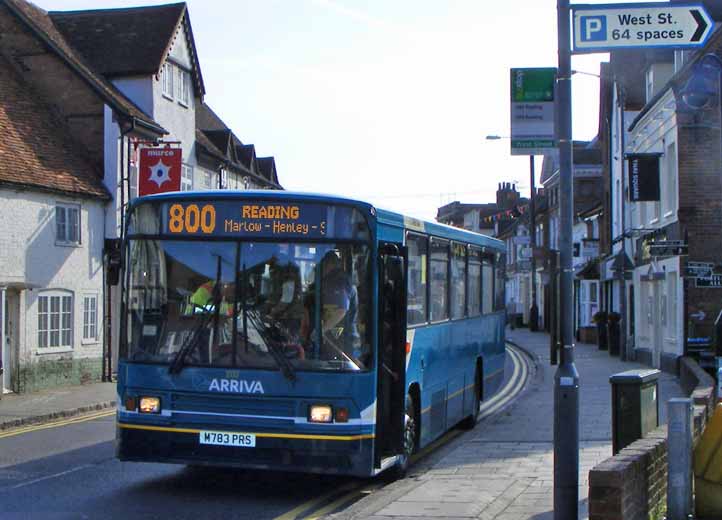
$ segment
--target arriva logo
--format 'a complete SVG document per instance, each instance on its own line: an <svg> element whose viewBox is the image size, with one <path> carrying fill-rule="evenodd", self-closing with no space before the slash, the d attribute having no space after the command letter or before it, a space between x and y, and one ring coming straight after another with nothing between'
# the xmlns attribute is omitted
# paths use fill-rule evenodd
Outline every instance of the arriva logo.
<svg viewBox="0 0 722 520"><path fill-rule="evenodd" d="M240 393L261 393L261 394L265 393L260 381L250 381L234 379L214 379L211 382L208 390L210 391Z"/></svg>

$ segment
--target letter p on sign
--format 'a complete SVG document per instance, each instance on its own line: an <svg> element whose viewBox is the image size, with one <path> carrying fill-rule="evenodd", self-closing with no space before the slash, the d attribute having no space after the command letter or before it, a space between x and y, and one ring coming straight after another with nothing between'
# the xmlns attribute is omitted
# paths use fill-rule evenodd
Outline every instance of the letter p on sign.
<svg viewBox="0 0 722 520"><path fill-rule="evenodd" d="M581 42L605 41L607 38L607 21L605 16L581 16Z"/></svg>

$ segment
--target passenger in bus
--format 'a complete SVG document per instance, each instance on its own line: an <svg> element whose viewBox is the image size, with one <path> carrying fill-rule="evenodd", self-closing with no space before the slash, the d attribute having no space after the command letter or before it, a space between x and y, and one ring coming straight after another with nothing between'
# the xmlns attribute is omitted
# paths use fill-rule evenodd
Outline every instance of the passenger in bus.
<svg viewBox="0 0 722 520"><path fill-rule="evenodd" d="M269 260L270 272L270 293L265 304L265 313L276 322L290 335L297 336L304 313L303 304L301 295L302 291L300 271L297 265L286 255L281 251L278 257L274 256Z"/></svg>

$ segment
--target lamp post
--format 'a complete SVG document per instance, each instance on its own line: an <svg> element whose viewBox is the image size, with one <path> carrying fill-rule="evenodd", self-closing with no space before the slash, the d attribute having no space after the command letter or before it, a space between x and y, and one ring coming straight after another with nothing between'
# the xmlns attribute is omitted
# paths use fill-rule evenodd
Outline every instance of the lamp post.
<svg viewBox="0 0 722 520"><path fill-rule="evenodd" d="M560 363L554 377L554 520L574 520L578 519L579 475L579 393L580 379L574 361L574 339L572 319L573 302L572 237L573 192L572 175L572 139L570 17L569 0L557 0L558 66L556 107L557 111L557 134L560 162L560 221L559 238L560 260L560 291L559 306L561 349Z"/></svg>
<svg viewBox="0 0 722 520"><path fill-rule="evenodd" d="M536 262L534 252L536 245L535 205L535 165L534 160L535 156L530 155L530 202L529 206L530 220L530 246L532 253L530 261L530 266L531 272L530 276L531 294L531 304L529 314L529 330L534 332L538 331L538 324L539 312L537 304L536 271ZM496 135L487 135L486 140L497 140L502 139L502 136Z"/></svg>

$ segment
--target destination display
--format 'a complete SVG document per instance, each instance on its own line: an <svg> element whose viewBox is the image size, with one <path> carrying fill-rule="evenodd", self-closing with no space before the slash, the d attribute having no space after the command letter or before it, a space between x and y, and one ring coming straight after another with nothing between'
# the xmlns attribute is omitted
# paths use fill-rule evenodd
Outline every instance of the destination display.
<svg viewBox="0 0 722 520"><path fill-rule="evenodd" d="M159 215L161 233L173 236L272 238L312 239L331 238L364 239L368 237L368 228L358 210L349 207L324 205L308 203L223 200L217 201L197 200L162 202Z"/></svg>

